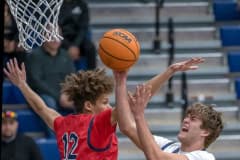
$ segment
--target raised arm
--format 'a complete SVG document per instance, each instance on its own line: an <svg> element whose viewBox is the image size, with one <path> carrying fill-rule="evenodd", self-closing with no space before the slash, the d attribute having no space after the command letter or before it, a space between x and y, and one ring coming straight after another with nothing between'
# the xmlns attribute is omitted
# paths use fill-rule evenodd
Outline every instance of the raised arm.
<svg viewBox="0 0 240 160"><path fill-rule="evenodd" d="M171 65L162 73L157 75L145 83L145 84L153 86L152 87L151 94L154 95L163 85L167 80L173 76L176 72L181 71L195 70L199 67L197 65L204 62L205 60L202 58L192 58L190 59L176 63L175 63Z"/></svg>
<svg viewBox="0 0 240 160"><path fill-rule="evenodd" d="M120 72L114 71L115 85L116 85L115 90L115 97L116 105L115 112L116 110L117 119L120 131L125 134L140 148L141 148L140 141L139 142L138 136L136 130L135 122L132 116L128 101L127 88L127 83L126 85L127 79L127 71Z"/></svg>
<svg viewBox="0 0 240 160"><path fill-rule="evenodd" d="M131 108L134 118L136 122L137 133L141 144L142 145L142 149L145 155L148 160L177 160L175 159L182 160L188 160L186 156L177 154L163 152L155 141L149 129L146 121L144 115L144 110L150 98L151 94L151 90L150 90L143 85L141 85L137 87L137 88L135 96L130 96L129 100Z"/></svg>
<svg viewBox="0 0 240 160"><path fill-rule="evenodd" d="M25 66L23 62L21 65L21 70L18 66L17 61L15 58L14 60L10 60L7 64L7 68L8 69L4 68L4 72L12 83L18 87L22 93L32 109L40 116L51 129L53 129L53 121L54 123L54 119L61 115L54 110L46 106L46 105L42 99L30 88L26 82L26 75Z"/></svg>
<svg viewBox="0 0 240 160"><path fill-rule="evenodd" d="M115 71L116 87L116 101L117 107L118 121L119 127L121 132L127 136L141 149L142 149L141 143L140 143L136 128L135 120L133 119L131 111L129 107L128 99L126 96L127 93L126 88L126 76L119 79L117 75ZM151 95L155 94L161 87L175 72L179 71L194 70L198 68L197 64L204 62L204 59L200 58L193 58L188 60L173 64L166 69L166 71L161 74L157 75L145 83L145 86L150 87ZM134 96L136 93L132 95ZM131 94L129 94L130 98Z"/></svg>

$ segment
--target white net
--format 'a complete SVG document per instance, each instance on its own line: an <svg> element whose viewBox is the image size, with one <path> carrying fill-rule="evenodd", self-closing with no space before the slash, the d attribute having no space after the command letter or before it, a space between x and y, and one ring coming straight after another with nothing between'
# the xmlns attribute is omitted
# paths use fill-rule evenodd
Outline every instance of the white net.
<svg viewBox="0 0 240 160"><path fill-rule="evenodd" d="M9 6L11 12L14 17L15 21L16 21L19 32L19 45L23 47L26 50L30 50L35 47L40 46L41 46L43 42L48 41L58 41L62 39L63 38L59 35L58 18L61 6L63 2L63 0L6 0Z"/></svg>

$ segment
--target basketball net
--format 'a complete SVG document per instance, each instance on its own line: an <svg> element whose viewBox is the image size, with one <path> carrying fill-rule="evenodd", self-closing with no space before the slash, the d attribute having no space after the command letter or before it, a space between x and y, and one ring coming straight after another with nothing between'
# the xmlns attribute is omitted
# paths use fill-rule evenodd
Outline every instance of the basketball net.
<svg viewBox="0 0 240 160"><path fill-rule="evenodd" d="M59 14L61 6L63 2L63 0L6 0L9 6L11 13L16 21L17 27L19 31L19 46L21 46L26 50L30 50L35 47L40 46L46 41L59 41L63 39L59 34L58 19Z"/></svg>

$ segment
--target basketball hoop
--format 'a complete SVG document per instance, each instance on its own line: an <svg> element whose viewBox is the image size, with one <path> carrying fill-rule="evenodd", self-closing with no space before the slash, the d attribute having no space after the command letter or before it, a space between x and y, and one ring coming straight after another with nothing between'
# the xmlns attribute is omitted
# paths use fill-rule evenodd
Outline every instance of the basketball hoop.
<svg viewBox="0 0 240 160"><path fill-rule="evenodd" d="M26 50L30 50L35 47L40 46L46 41L59 41L63 39L59 34L58 19L59 14L61 6L63 2L63 0L6 0L9 6L11 13L16 21L17 27L19 31L19 46L21 46Z"/></svg>

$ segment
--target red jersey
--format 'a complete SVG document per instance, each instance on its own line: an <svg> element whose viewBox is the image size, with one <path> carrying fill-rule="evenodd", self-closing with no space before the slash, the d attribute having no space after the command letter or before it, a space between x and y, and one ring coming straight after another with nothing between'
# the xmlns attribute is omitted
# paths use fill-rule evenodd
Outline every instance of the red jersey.
<svg viewBox="0 0 240 160"><path fill-rule="evenodd" d="M62 160L117 160L118 154L118 144L116 134L116 125L112 125L110 120L111 116L112 109L107 110L95 115L87 114L69 115L65 117L61 116L55 119L54 124L54 128L56 135L58 147Z"/></svg>

